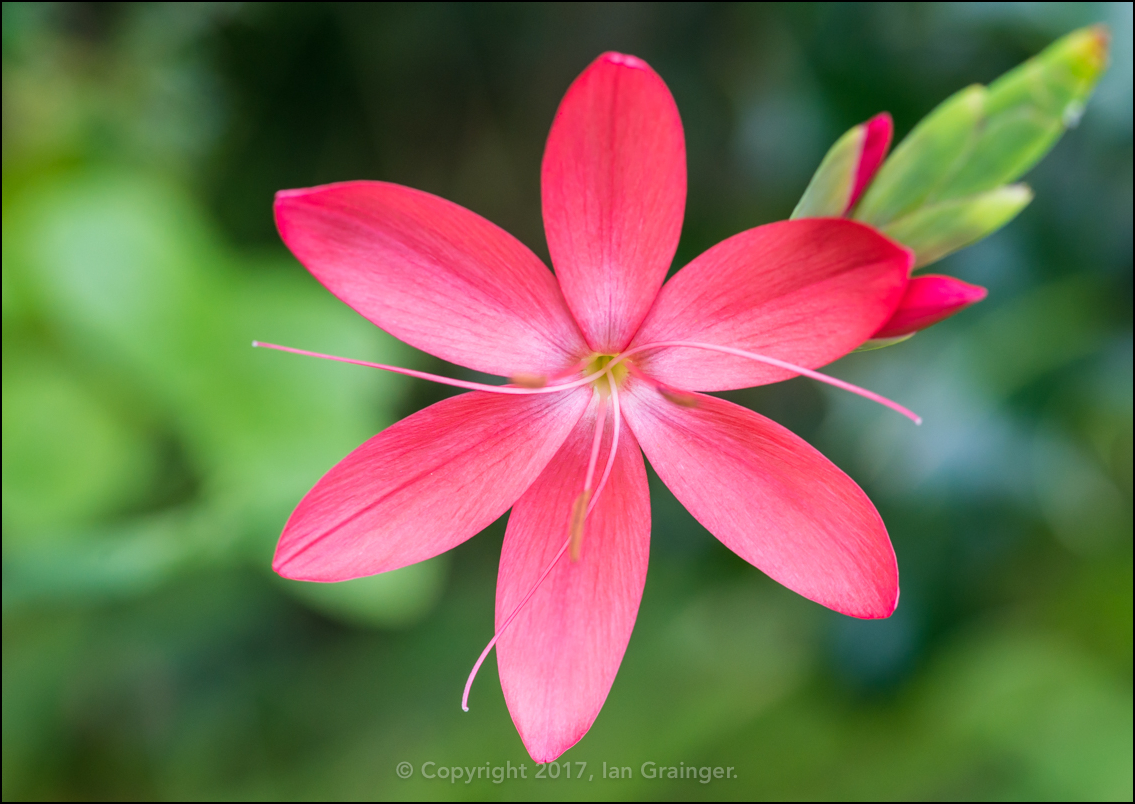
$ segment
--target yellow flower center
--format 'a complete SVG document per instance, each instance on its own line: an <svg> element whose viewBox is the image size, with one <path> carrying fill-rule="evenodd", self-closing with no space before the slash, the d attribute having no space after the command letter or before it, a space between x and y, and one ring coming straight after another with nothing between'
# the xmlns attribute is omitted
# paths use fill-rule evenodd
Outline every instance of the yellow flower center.
<svg viewBox="0 0 1135 804"><path fill-rule="evenodd" d="M616 359L617 355L594 355L588 362L583 373L585 377L603 371ZM628 360L622 360L611 369L610 374L616 386L621 388L629 373ZM595 379L592 383L601 395L607 395L610 391L610 387L606 376Z"/></svg>

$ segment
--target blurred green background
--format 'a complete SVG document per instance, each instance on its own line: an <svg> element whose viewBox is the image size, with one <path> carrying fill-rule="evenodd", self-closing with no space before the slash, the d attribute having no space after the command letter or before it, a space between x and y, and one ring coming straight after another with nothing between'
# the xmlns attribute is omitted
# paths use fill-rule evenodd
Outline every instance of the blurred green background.
<svg viewBox="0 0 1135 804"><path fill-rule="evenodd" d="M3 4L3 798L642 798L1131 799L1132 793L1132 25L1131 4L499 5ZM690 193L677 266L733 232L788 216L828 146L848 127L883 109L893 113L899 138L946 95L971 82L988 82L1073 28L1102 20L1113 30L1112 63L1082 121L1027 178L1038 198L1010 227L934 268L989 287L989 300L895 348L849 356L831 370L917 409L923 428L859 399L802 379L728 395L801 433L863 485L886 519L901 563L903 602L889 621L856 621L823 609L772 583L703 531L652 475L653 555L638 624L609 700L588 736L562 759L587 763L596 780L537 779L505 707L491 658L462 714L461 684L491 632L502 521L446 556L384 576L332 586L284 582L269 571L274 542L290 510L317 478L365 437L446 393L440 388L355 367L250 349L252 339L466 375L389 338L326 293L279 244L270 213L275 190L357 178L397 181L453 199L503 226L547 259L539 211L539 163L552 115L569 82L603 49L645 57L671 86L686 125ZM527 764L528 781L452 783L419 775L426 761L443 765ZM707 783L642 779L643 762L734 767L738 778ZM601 764L633 767L634 779L601 779ZM404 760L416 769L405 781L394 770Z"/></svg>

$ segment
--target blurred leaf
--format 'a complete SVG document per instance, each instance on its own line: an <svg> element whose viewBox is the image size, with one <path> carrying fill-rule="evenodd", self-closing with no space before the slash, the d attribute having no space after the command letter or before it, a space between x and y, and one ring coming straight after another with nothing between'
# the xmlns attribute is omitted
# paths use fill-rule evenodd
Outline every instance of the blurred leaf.
<svg viewBox="0 0 1135 804"><path fill-rule="evenodd" d="M227 287L222 283L223 256L197 211L183 195L165 183L127 173L105 170L59 180L26 201L27 211L21 225L28 240L29 272L48 317L55 321L76 351L97 363L128 367L141 387L180 415L183 425L198 431L199 401L224 393L224 386L213 377L212 343L223 331Z"/></svg>
<svg viewBox="0 0 1135 804"><path fill-rule="evenodd" d="M1121 543L1131 532L1131 509L1108 475L1104 467L1065 437L1050 433L1037 438L1033 458L1033 474L1035 478L1039 508L1049 523L1057 539L1073 553L1090 555L1104 553Z"/></svg>
<svg viewBox="0 0 1135 804"><path fill-rule="evenodd" d="M998 629L961 646L935 673L934 689L926 702L934 723L950 737L971 741L989 759L1017 767L1015 788L1003 791L1008 798L1080 798L1100 800L1127 800L1131 799L1132 701L1130 688L1069 645L1047 635Z"/></svg>
<svg viewBox="0 0 1135 804"><path fill-rule="evenodd" d="M78 647L89 638L83 615L71 612L62 617L49 618L37 617L21 620L4 616L3 702L3 795L5 799L25 797L13 795L13 791L43 789L43 756L58 757L59 742L56 719L52 716L60 707L60 692L78 664Z"/></svg>
<svg viewBox="0 0 1135 804"><path fill-rule="evenodd" d="M290 593L321 613L349 624L365 627L396 628L414 625L433 608L443 590L449 562L448 553L432 559L388 572L353 580L334 583L319 583L284 580L285 587Z"/></svg>
<svg viewBox="0 0 1135 804"><path fill-rule="evenodd" d="M860 124L847 131L828 151L789 219L824 217L841 217L846 210L854 185L861 152L866 134L866 125Z"/></svg>
<svg viewBox="0 0 1135 804"><path fill-rule="evenodd" d="M122 366L170 412L197 460L218 492L232 486L266 488L288 497L302 492L311 475L311 462L320 462L319 471L387 423L405 380L385 373L252 350L253 338L268 338L395 363L409 351L335 300L293 261L262 264L246 274L238 273L192 202L173 189L143 177L104 172L62 183L34 200L27 224L35 258L34 271L46 306L67 337L71 347L99 363ZM281 488L281 472L301 475Z"/></svg>
<svg viewBox="0 0 1135 804"><path fill-rule="evenodd" d="M1098 655L1106 658L1110 664L1130 676L1132 667L1133 625L1133 606L1132 563L1121 559L1126 545L1119 544L1118 548L1091 561L1078 562L1074 575L1063 585L1059 594L1046 596L1043 600L1046 618L1072 640L1085 645ZM1130 517L1130 501L1128 497L1126 514Z"/></svg>
<svg viewBox="0 0 1135 804"><path fill-rule="evenodd" d="M137 518L131 521L97 528L36 532L37 538L6 546L4 568L3 603L6 612L15 607L46 601L73 603L85 600L118 599L140 595L152 591L189 567L222 559L240 531L235 522L203 507L191 507Z"/></svg>
<svg viewBox="0 0 1135 804"><path fill-rule="evenodd" d="M0 290L2 290L2 320L5 328L15 321L26 309L26 300L14 280L13 271L9 269L14 259L19 259L11 252L10 245L15 238L10 237L10 228L5 213L3 228L3 254L2 259L3 269L0 273Z"/></svg>
<svg viewBox="0 0 1135 804"><path fill-rule="evenodd" d="M146 487L145 479L153 467L154 455L143 435L132 428L76 378L43 354L17 355L5 349L3 379L3 507L5 549L41 529L71 526L102 517L137 499Z"/></svg>
<svg viewBox="0 0 1135 804"><path fill-rule="evenodd" d="M912 212L881 227L883 233L914 251L916 255L915 269L923 267L944 257L991 234L1013 219L1034 198L1031 191L1026 185L1011 185L987 191L976 196L923 206Z"/></svg>
<svg viewBox="0 0 1135 804"><path fill-rule="evenodd" d="M1018 299L991 312L979 321L969 334L969 341L980 345L982 360L972 365L992 399L1003 399L1047 373L1088 354L1100 345L1106 330L1098 312L1105 302L1101 288L1088 276L1076 275L1061 282L1047 284Z"/></svg>
<svg viewBox="0 0 1135 804"><path fill-rule="evenodd" d="M130 173L106 170L62 179L26 199L23 213L10 223L25 244L16 251L25 257L24 273L48 319L58 328L64 348L94 369L126 378L126 396L145 397L186 449L192 470L201 475L200 510L120 524L104 533L91 532L91 506L57 524L70 526L56 553L13 556L14 567L24 579L51 577L53 563L77 568L75 572L57 571L57 583L27 580L25 586L65 593L66 579L78 589L119 584L121 592L148 589L149 578L165 577L194 556L233 556L226 546L245 540L261 566L268 568L273 543L289 512L311 485L344 454L393 420L406 378L377 371L252 349L253 338L270 339L388 363L405 363L411 351L339 303L291 259L258 260L241 271L190 198L170 185ZM21 396L5 407L5 467L57 435L82 445L104 433L72 409L55 410L34 398L24 404ZM145 490L144 469L120 481L116 462L102 455L99 466L70 462L88 485L115 483ZM59 490L39 476L22 470L18 478L48 505ZM70 483L70 494L91 496L82 483ZM5 395L24 386L5 383ZM35 426L46 415L59 421ZM86 431L72 439L71 426Z"/></svg>

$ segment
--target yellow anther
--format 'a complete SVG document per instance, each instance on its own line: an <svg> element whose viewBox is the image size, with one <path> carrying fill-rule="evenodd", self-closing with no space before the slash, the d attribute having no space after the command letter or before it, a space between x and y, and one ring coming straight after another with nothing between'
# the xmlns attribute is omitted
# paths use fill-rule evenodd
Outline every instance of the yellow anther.
<svg viewBox="0 0 1135 804"><path fill-rule="evenodd" d="M522 373L514 376L511 379L512 384L524 388L541 388L547 385L547 378L543 376Z"/></svg>
<svg viewBox="0 0 1135 804"><path fill-rule="evenodd" d="M659 393L665 398L671 402L680 406L690 408L695 408L699 406L699 400L692 394L672 390L664 388L659 388Z"/></svg>
<svg viewBox="0 0 1135 804"><path fill-rule="evenodd" d="M585 489L576 499L573 505L570 523L570 536L569 557L572 562L577 562L580 557L587 509L592 493L590 489Z"/></svg>

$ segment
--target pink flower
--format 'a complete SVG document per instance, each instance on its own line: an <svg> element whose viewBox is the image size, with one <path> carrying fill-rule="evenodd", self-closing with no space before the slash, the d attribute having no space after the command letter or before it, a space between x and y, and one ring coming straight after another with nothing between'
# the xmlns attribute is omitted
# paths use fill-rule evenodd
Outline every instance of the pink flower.
<svg viewBox="0 0 1135 804"><path fill-rule="evenodd" d="M866 226L840 218L780 222L739 233L701 255L662 286L678 243L686 197L685 134L667 85L637 58L608 52L596 60L569 88L552 124L542 168L543 215L555 276L525 246L490 222L446 200L395 184L359 181L278 193L275 210L280 235L299 260L332 292L379 327L419 349L473 369L514 378L510 386L487 386L382 365L378 367L474 389L413 414L370 439L328 472L300 502L280 537L273 568L288 578L332 582L391 570L438 555L471 537L511 508L498 576L495 641L504 696L524 744L536 762L553 761L586 733L604 703L631 635L647 574L650 508L643 452L678 499L726 546L789 588L832 609L857 617L888 617L897 603L896 559L879 514L856 483L804 441L760 414L703 393L775 382L803 373L864 394L914 416L894 403L812 371L858 347L890 319L906 289L912 255Z"/></svg>

